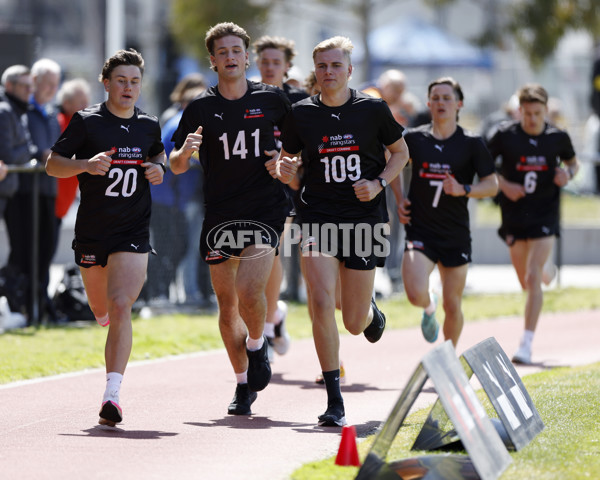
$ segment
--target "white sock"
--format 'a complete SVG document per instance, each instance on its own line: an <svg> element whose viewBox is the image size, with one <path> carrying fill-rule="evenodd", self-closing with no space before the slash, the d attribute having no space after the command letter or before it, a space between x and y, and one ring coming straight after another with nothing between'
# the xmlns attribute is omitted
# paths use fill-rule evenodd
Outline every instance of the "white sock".
<svg viewBox="0 0 600 480"><path fill-rule="evenodd" d="M103 402L110 400L112 400L118 403L121 383L122 383L123 375L117 372L110 372L106 374L107 383L106 388L104 393Z"/></svg>
<svg viewBox="0 0 600 480"><path fill-rule="evenodd" d="M241 373L235 373L237 385L238 384L246 384L247 382L247 370Z"/></svg>
<svg viewBox="0 0 600 480"><path fill-rule="evenodd" d="M102 325L106 324L106 323L109 318L109 314L107 312L104 316L100 317L95 317L97 322Z"/></svg>
<svg viewBox="0 0 600 480"><path fill-rule="evenodd" d="M436 303L431 298L431 302L428 307L425 308L425 312L428 316L429 315L433 314L436 310Z"/></svg>
<svg viewBox="0 0 600 480"><path fill-rule="evenodd" d="M521 343L526 346L530 347L532 343L534 336L534 331L529 330L525 330L522 337Z"/></svg>
<svg viewBox="0 0 600 480"><path fill-rule="evenodd" d="M264 343L264 337L262 336L258 339L253 339L248 336L246 342L247 349L250 351L256 351L261 349Z"/></svg>
<svg viewBox="0 0 600 480"><path fill-rule="evenodd" d="M264 330L264 334L268 337L270 338L274 338L275 336L275 324L273 323L265 322Z"/></svg>

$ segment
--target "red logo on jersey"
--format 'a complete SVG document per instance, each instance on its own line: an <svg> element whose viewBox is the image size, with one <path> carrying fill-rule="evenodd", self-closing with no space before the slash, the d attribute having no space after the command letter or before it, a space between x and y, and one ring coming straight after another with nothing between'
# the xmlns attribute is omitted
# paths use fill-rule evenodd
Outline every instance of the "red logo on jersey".
<svg viewBox="0 0 600 480"><path fill-rule="evenodd" d="M263 115L261 108L253 108L251 109L246 109L246 111L244 117L246 119L260 118L264 117L264 113Z"/></svg>

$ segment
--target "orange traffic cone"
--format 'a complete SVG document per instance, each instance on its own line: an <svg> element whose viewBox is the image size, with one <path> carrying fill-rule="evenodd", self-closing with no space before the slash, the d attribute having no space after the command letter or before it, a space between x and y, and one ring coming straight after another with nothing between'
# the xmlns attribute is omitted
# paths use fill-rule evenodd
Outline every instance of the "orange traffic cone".
<svg viewBox="0 0 600 480"><path fill-rule="evenodd" d="M354 426L347 426L349 425L343 427L342 432L342 437L337 456L336 457L335 464L341 466L361 466L359 459L356 442L356 431Z"/></svg>

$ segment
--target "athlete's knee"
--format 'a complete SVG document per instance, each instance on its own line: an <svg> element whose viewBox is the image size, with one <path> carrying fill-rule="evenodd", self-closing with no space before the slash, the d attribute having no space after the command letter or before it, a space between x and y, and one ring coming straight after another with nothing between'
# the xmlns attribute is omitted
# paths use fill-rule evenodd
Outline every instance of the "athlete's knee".
<svg viewBox="0 0 600 480"><path fill-rule="evenodd" d="M111 319L123 318L125 316L130 316L132 307L134 302L128 295L122 294L117 294L109 298L109 306L108 304L109 315Z"/></svg>
<svg viewBox="0 0 600 480"><path fill-rule="evenodd" d="M528 271L525 276L524 281L524 290L530 291L535 291L541 289L541 285L542 277L541 272L535 271Z"/></svg>
<svg viewBox="0 0 600 480"><path fill-rule="evenodd" d="M461 304L460 299L455 298L443 299L443 307L446 317L454 319L462 318Z"/></svg>
<svg viewBox="0 0 600 480"><path fill-rule="evenodd" d="M410 287L405 288L408 301L413 305L425 308L429 305L429 296L428 291L421 289Z"/></svg>

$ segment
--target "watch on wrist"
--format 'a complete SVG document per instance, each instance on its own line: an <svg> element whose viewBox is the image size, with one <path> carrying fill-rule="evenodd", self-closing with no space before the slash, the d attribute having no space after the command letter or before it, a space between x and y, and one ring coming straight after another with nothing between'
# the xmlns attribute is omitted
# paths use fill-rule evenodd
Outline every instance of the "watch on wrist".
<svg viewBox="0 0 600 480"><path fill-rule="evenodd" d="M385 189L385 188L388 184L386 180L385 179L381 177L377 177L376 180L378 180L382 188Z"/></svg>
<svg viewBox="0 0 600 480"><path fill-rule="evenodd" d="M161 163L158 163L159 166L162 167L163 170L163 174L166 173L167 169L165 164Z"/></svg>
<svg viewBox="0 0 600 480"><path fill-rule="evenodd" d="M465 191L465 196L468 196L471 191L471 185L465 184L463 187Z"/></svg>

